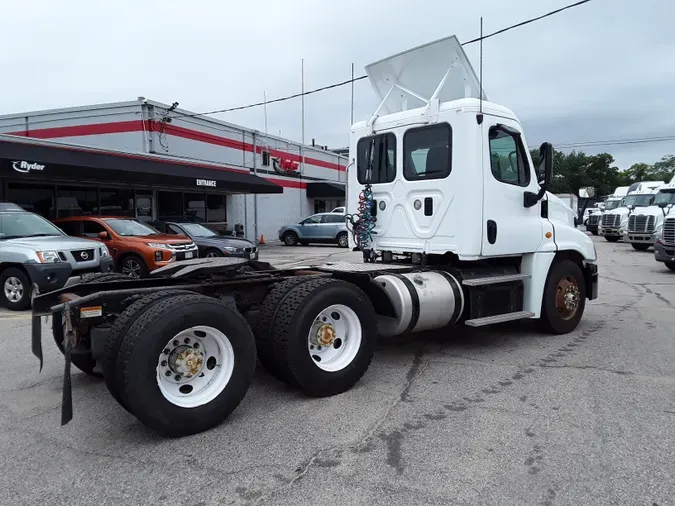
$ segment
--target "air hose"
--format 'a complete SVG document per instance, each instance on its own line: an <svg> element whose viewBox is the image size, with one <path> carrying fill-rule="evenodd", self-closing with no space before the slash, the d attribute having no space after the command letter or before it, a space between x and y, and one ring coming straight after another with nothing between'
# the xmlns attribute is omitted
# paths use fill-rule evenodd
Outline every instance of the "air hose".
<svg viewBox="0 0 675 506"><path fill-rule="evenodd" d="M374 231L376 219L372 212L374 201L371 184L367 184L359 195L359 199L356 213L347 215L346 219L351 225L351 230L352 236L358 248L362 251L366 250L372 241L372 235L376 233Z"/></svg>

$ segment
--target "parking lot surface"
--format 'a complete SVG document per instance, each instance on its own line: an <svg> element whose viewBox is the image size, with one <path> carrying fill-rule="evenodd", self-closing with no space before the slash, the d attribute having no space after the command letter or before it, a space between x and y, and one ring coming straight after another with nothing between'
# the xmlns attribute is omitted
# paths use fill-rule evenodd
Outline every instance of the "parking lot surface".
<svg viewBox="0 0 675 506"><path fill-rule="evenodd" d="M619 504L659 506L675 503L675 319L675 275L653 259L653 252L636 252L627 244L611 244L595 236L601 275L599 299L588 303L584 319L575 333L562 336L542 335L521 322L478 329L457 327L452 334L427 333L380 341L370 370L353 390L333 398L311 399L287 388L260 369L244 402L221 427L199 435L177 440L162 439L147 430L111 398L102 382L73 370L74 420L60 428L63 359L45 328L45 365L41 374L30 350L28 315L4 313L0 319L4 348L0 420L3 455L0 466L0 484L6 504L93 505L184 504L194 506L233 504L326 505L428 504L493 505ZM359 256L339 248L278 247L278 265Z"/></svg>

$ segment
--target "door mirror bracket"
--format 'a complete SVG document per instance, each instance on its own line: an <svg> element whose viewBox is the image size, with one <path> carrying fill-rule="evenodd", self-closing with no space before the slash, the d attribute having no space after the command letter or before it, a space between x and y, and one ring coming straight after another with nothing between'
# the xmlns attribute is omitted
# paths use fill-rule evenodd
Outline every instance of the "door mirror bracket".
<svg viewBox="0 0 675 506"><path fill-rule="evenodd" d="M539 193L527 192L524 193L524 207L528 208L534 206L537 202L541 200L546 192L550 187L552 179L553 157L553 148L551 144L547 142L543 142L540 147L540 162L537 171L537 180L540 186Z"/></svg>

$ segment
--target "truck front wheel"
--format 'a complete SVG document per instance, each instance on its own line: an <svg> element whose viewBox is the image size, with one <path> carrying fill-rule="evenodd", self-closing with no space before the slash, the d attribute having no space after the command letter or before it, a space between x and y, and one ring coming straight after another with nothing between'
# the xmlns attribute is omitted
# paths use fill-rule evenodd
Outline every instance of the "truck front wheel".
<svg viewBox="0 0 675 506"><path fill-rule="evenodd" d="M619 240L619 236L605 236L605 239L609 242L618 242Z"/></svg>
<svg viewBox="0 0 675 506"><path fill-rule="evenodd" d="M549 333L558 334L565 334L574 330L578 325L585 310L586 288L583 274L578 264L571 260L563 260L552 265L547 278L543 296L540 323L543 330Z"/></svg>
<svg viewBox="0 0 675 506"><path fill-rule="evenodd" d="M118 358L117 391L131 413L148 427L164 436L181 437L209 430L224 421L243 399L250 387L255 369L256 355L253 334L246 320L238 311L215 299L201 295L193 294L165 298L150 306L131 325L121 344Z"/></svg>
<svg viewBox="0 0 675 506"><path fill-rule="evenodd" d="M309 279L293 287L283 299L277 310L269 316L271 320L262 324L270 330L256 335L258 349L267 348L271 351L266 356L266 361L272 361L275 375L291 385L314 397L327 397L347 391L355 385L366 372L372 360L377 333L376 316L372 303L361 289L348 282L330 278Z"/></svg>
<svg viewBox="0 0 675 506"><path fill-rule="evenodd" d="M646 251L649 249L650 245L651 244L645 243L631 243L632 247L636 250L639 251Z"/></svg>

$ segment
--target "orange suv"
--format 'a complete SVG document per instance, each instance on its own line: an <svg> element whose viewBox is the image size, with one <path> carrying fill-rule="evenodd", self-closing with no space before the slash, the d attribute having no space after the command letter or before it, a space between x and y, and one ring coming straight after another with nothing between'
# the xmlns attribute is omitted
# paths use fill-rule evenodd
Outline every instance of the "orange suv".
<svg viewBox="0 0 675 506"><path fill-rule="evenodd" d="M138 219L126 217L109 217L75 216L55 219L52 221L67 234L72 236L98 240L105 244L114 260L116 270L128 276L138 278L146 277L150 271L174 262L198 257L198 248L191 240L173 235L163 234Z"/></svg>

